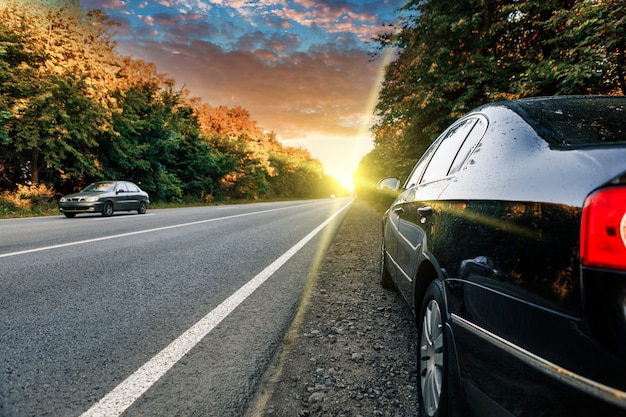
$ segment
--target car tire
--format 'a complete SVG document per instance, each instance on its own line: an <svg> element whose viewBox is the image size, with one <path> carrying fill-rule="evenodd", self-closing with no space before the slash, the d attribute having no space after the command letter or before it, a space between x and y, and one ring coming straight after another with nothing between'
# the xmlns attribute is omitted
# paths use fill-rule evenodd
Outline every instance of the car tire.
<svg viewBox="0 0 626 417"><path fill-rule="evenodd" d="M74 218L76 215L76 213L64 213L64 215L68 218Z"/></svg>
<svg viewBox="0 0 626 417"><path fill-rule="evenodd" d="M387 264L385 254L385 247L383 242L381 249L380 273L380 283L383 288L391 290L395 290L395 285L387 267Z"/></svg>
<svg viewBox="0 0 626 417"><path fill-rule="evenodd" d="M112 215L114 211L113 203L109 201L107 201L106 203L105 201L102 211L102 216L107 217L113 216Z"/></svg>
<svg viewBox="0 0 626 417"><path fill-rule="evenodd" d="M139 206L137 210L138 214L145 214L147 210L147 204L143 201L139 203Z"/></svg>
<svg viewBox="0 0 626 417"><path fill-rule="evenodd" d="M420 313L418 317L418 371L419 375L418 388L419 415L426 417L447 417L447 349L445 341L446 310L443 285L439 280L435 280L429 286L424 296Z"/></svg>

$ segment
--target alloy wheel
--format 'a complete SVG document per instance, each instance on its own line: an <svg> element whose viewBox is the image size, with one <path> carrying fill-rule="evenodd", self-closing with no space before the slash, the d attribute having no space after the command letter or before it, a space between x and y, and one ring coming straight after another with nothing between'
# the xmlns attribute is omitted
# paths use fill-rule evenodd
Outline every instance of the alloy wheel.
<svg viewBox="0 0 626 417"><path fill-rule="evenodd" d="M102 211L102 215L105 217L113 216L112 215L114 210L113 205L110 201L105 203Z"/></svg>
<svg viewBox="0 0 626 417"><path fill-rule="evenodd" d="M440 307L436 300L432 299L428 304L424 312L422 320L422 328L420 342L420 355L419 359L420 367L420 380L423 404L423 408L430 417L435 416L439 409L443 384L444 339L443 330L443 324Z"/></svg>

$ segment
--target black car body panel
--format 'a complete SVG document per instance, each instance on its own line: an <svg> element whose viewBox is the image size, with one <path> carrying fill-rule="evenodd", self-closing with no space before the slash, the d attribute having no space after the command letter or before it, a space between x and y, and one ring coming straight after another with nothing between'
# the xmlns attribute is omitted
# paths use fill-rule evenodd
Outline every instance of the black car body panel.
<svg viewBox="0 0 626 417"><path fill-rule="evenodd" d="M465 398L455 404L472 415L551 416L626 415L626 271L583 267L579 258L582 208L587 195L600 188L626 186L626 97L563 97L543 98L491 104L474 110L447 129L421 157L399 196L385 215L383 227L383 266L414 312L419 315L425 290L434 279L444 283L449 348L447 374L460 376L458 383L450 382L450 394ZM612 112L596 114L596 107L609 107Z"/></svg>
<svg viewBox="0 0 626 417"><path fill-rule="evenodd" d="M128 181L100 181L102 182L92 183L80 192L62 197L59 203L59 210L68 217L73 217L77 214L82 213L101 213L105 216L109 216L116 211L128 211L137 210L140 214L144 214L150 203L148 194L140 189L136 184Z"/></svg>

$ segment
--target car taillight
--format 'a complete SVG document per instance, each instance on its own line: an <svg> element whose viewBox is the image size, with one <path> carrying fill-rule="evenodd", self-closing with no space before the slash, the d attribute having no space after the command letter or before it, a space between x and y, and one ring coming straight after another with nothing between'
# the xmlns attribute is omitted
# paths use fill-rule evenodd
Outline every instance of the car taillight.
<svg viewBox="0 0 626 417"><path fill-rule="evenodd" d="M581 247L580 251L582 264L586 266L614 269L626 270L626 187L618 186L599 190L588 196L583 207L581 230Z"/></svg>

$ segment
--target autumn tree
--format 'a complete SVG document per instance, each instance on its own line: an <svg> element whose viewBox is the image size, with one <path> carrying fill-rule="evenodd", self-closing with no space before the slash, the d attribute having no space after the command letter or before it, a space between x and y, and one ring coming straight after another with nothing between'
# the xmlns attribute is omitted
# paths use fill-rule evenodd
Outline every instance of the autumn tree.
<svg viewBox="0 0 626 417"><path fill-rule="evenodd" d="M286 147L279 152L273 152L270 157L272 165L279 174L272 177L269 180L276 197L287 197L306 198L319 195L318 185L323 183L324 171L319 161L313 159L308 151L302 148ZM328 191L328 196L332 193Z"/></svg>
<svg viewBox="0 0 626 417"><path fill-rule="evenodd" d="M195 110L204 136L209 142L211 147L230 157L235 163L230 171L225 173L220 179L220 187L218 193L228 198L257 199L266 195L269 189L268 178L275 174L275 170L271 165L269 156L270 146L275 140L271 134L264 133L250 116L248 111L240 107L229 108L224 106L213 107L206 104L199 103Z"/></svg>
<svg viewBox="0 0 626 417"><path fill-rule="evenodd" d="M104 13L97 10L83 11L79 0L3 0L0 4L0 188L17 188L22 184L43 182L64 194L99 179L125 179L137 181L157 201L252 199L276 197L315 197L325 195L334 183L323 171L321 164L306 152L282 146L274 132L267 132L258 126L247 110L239 107L210 106L190 97L188 92L174 89L176 82L158 73L155 64L117 55L109 31L112 24Z"/></svg>
<svg viewBox="0 0 626 417"><path fill-rule="evenodd" d="M21 176L27 168L31 183L39 183L41 172L55 171L67 180L85 174L96 175L98 170L95 155L97 144L95 139L99 132L110 128L110 114L107 100L109 96L107 87L119 69L107 34L103 27L108 23L104 15L95 12L84 14L78 0L59 1L50 3L31 0L7 0L0 5L0 18L5 31L21 34L22 47L25 54L20 61L4 61L4 65L13 69L13 74L20 77L14 79L15 90L6 93L5 97L11 97L13 104L10 109L11 117L5 116L4 131L5 142L11 145L12 162L3 164L5 170L20 171Z"/></svg>
<svg viewBox="0 0 626 417"><path fill-rule="evenodd" d="M107 101L110 86L116 82L120 69L120 58L114 51L115 44L111 39L109 28L115 25L105 14L98 10L84 11L79 0L54 0L50 1L32 0L3 0L0 10L3 14L3 22L11 26L18 25L46 55L46 59L38 69L39 76L73 74L84 80L90 97L102 101Z"/></svg>

